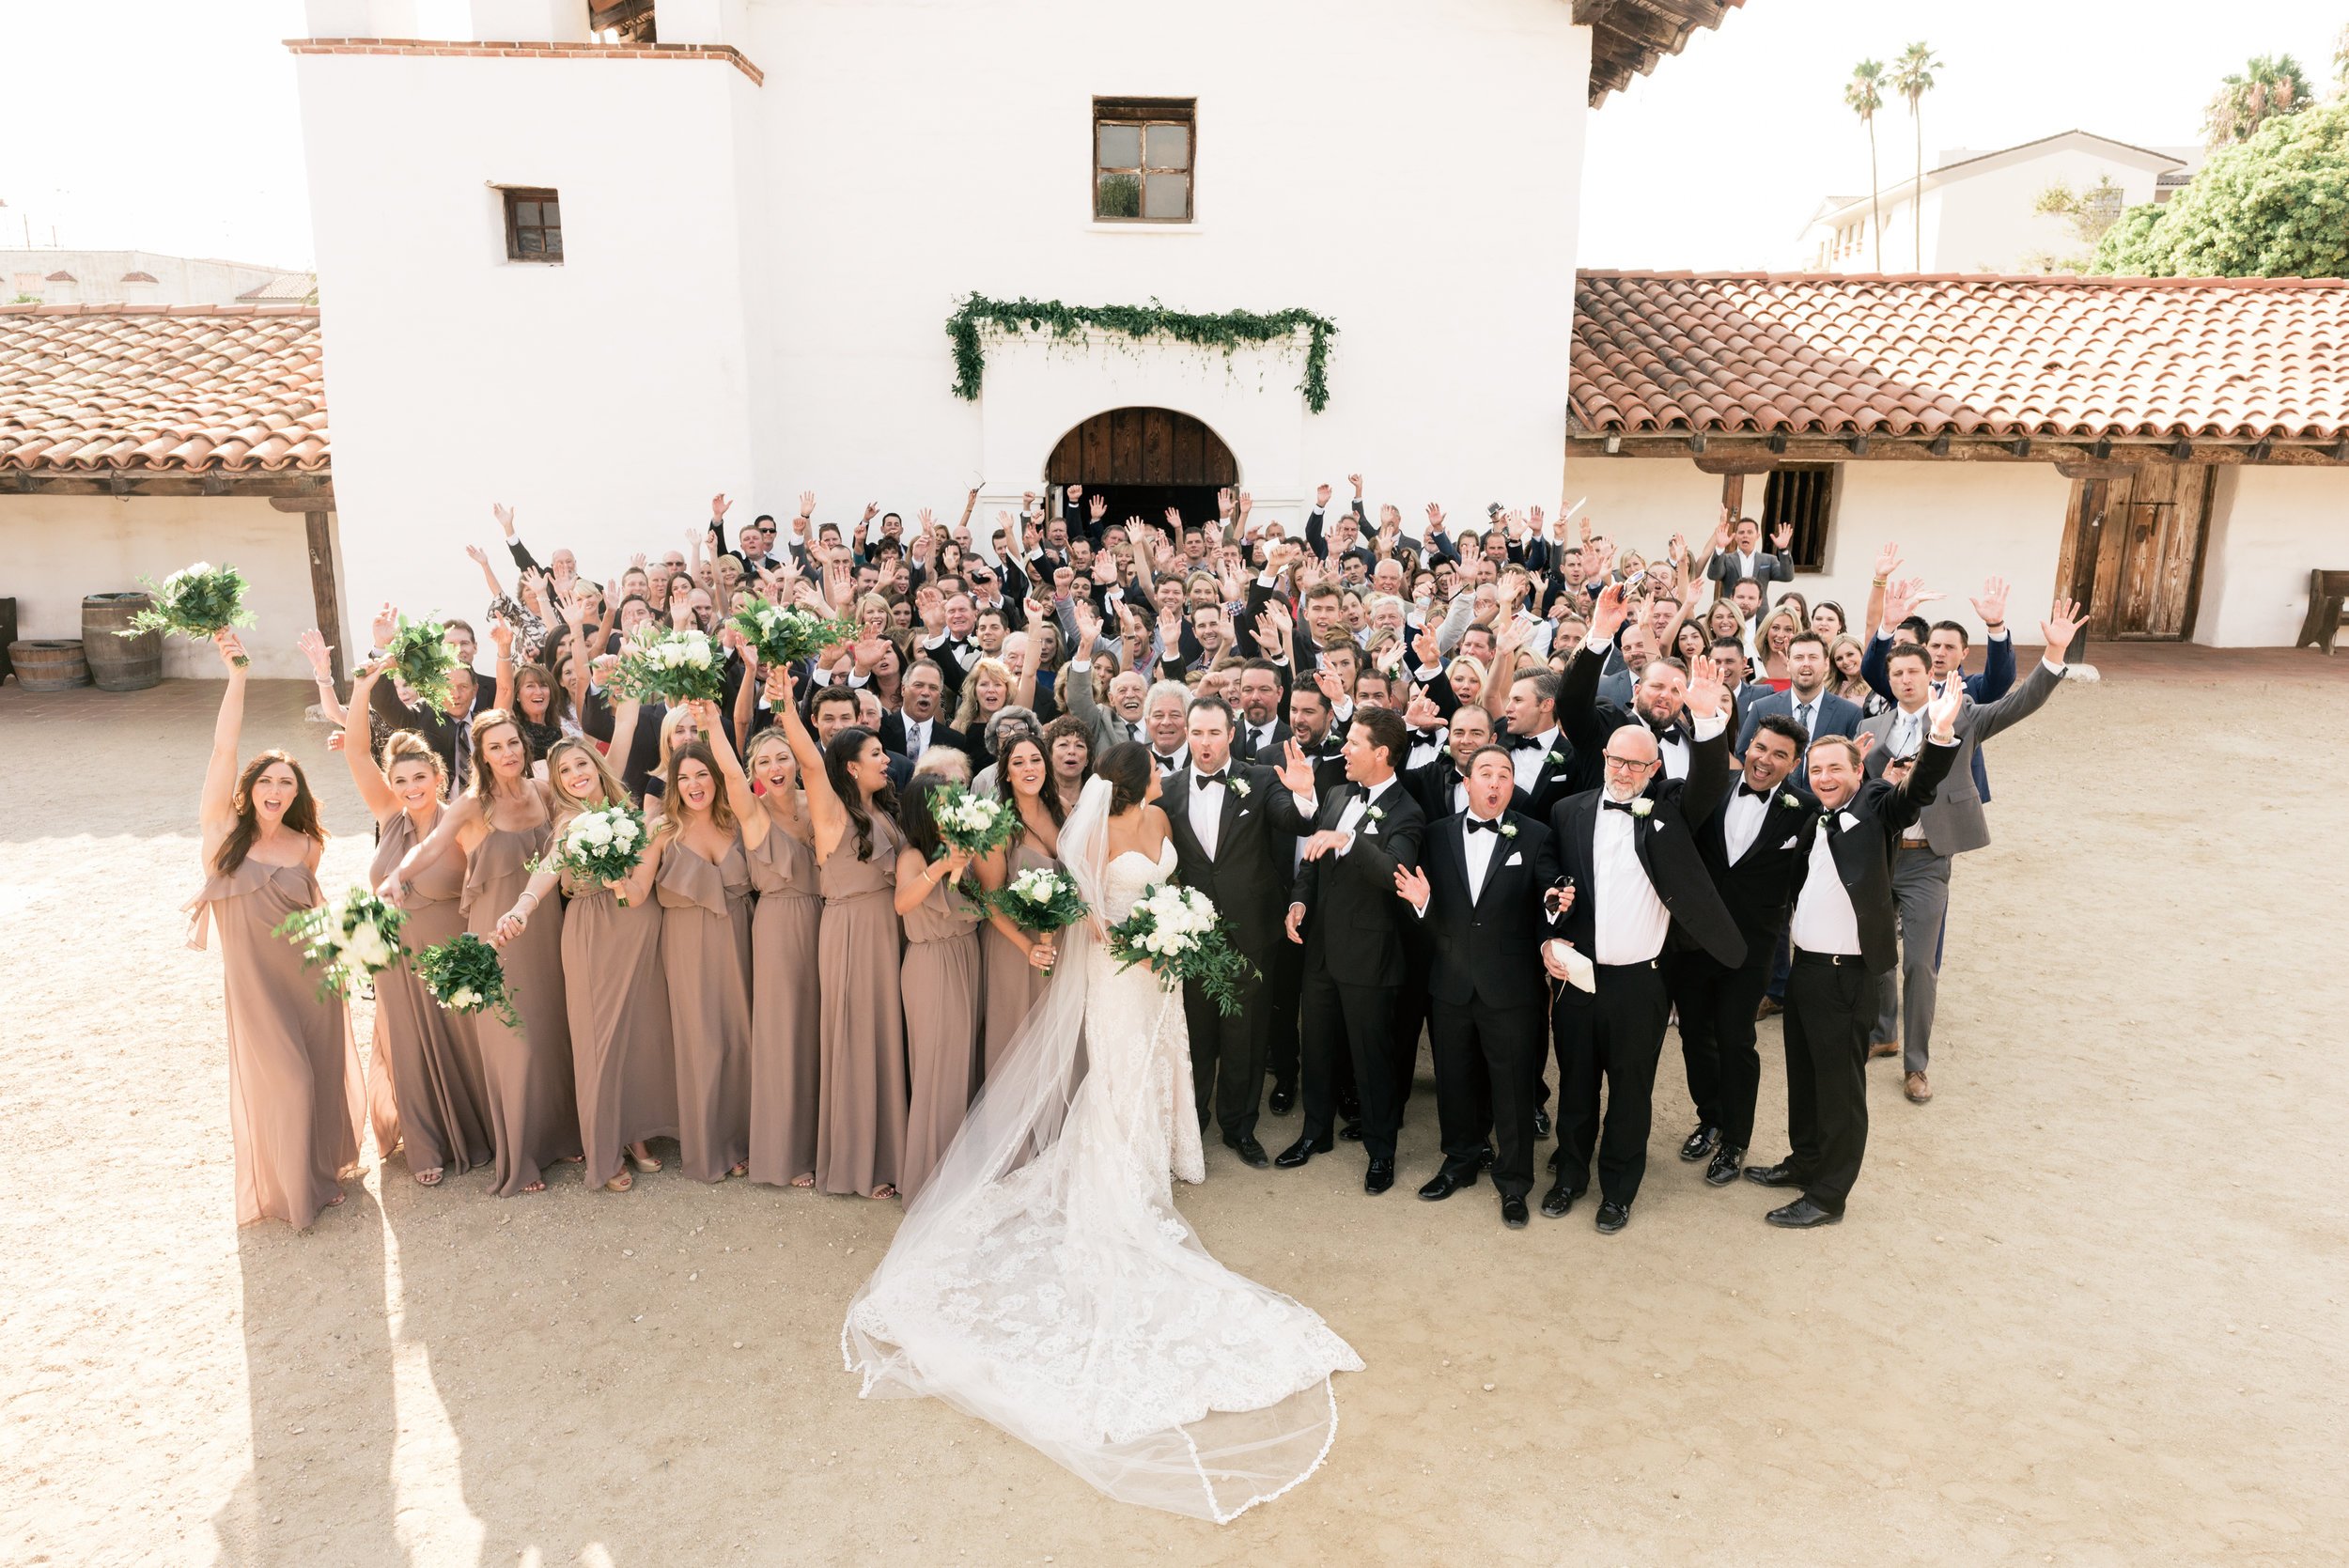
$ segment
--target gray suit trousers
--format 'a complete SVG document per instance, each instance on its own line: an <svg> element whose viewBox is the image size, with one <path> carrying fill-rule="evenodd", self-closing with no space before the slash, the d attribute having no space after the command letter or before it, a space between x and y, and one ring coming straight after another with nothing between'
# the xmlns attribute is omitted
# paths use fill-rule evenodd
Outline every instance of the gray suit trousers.
<svg viewBox="0 0 2349 1568"><path fill-rule="evenodd" d="M1937 1000L1940 938L1947 908L1952 859L1924 848L1899 847L1894 854L1892 887L1901 938L1901 960L1896 970L1878 977L1878 1013L1873 1042L1898 1040L1903 1044L1904 1072L1926 1072Z"/></svg>

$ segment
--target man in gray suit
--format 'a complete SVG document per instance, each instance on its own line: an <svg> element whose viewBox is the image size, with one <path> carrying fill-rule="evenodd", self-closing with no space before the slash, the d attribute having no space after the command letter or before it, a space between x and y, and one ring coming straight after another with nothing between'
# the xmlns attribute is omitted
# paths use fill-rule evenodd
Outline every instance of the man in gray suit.
<svg viewBox="0 0 2349 1568"><path fill-rule="evenodd" d="M1791 639L1786 657L1790 686L1786 691L1773 691L1745 708L1736 754L1742 756L1764 717L1774 714L1789 717L1805 727L1805 760L1798 763L1793 779L1798 787L1808 788L1807 750L1809 741L1827 736L1855 737L1863 714L1859 705L1826 690L1831 667L1825 641L1817 634L1804 630Z"/></svg>
<svg viewBox="0 0 2349 1568"><path fill-rule="evenodd" d="M2061 659L2081 623L2079 606L2060 597L2042 625L2045 658L2005 696L1984 705L1967 698L1953 725L1959 751L1935 798L1900 839L1893 869L1893 893L1902 931L1900 973L1884 975L1871 1055L1887 1054L1896 1039L1904 1055L1904 1092L1912 1103L1922 1104L1932 1098L1927 1071L1937 984L1937 947L1947 908L1949 873L1952 858L1989 844L1986 820L1969 765L1976 746L2044 706L2065 673ZM1888 658L1888 675L1896 699L1893 707L1859 723L1858 735L1874 742L1865 758L1868 774L1900 783L1925 742L1933 688L1931 654L1914 644L1902 644Z"/></svg>
<svg viewBox="0 0 2349 1568"><path fill-rule="evenodd" d="M1720 585L1718 592L1727 596L1740 581L1752 580L1763 585L1772 581L1792 582L1796 574L1790 553L1794 534L1791 525L1783 525L1772 536L1770 551L1760 551L1761 524L1751 518L1740 518L1733 524L1725 513L1710 540L1704 575Z"/></svg>

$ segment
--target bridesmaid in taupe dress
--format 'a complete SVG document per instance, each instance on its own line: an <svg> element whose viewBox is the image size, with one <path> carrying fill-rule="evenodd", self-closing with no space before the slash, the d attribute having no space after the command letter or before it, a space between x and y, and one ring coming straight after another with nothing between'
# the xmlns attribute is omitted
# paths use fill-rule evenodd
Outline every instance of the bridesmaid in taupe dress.
<svg viewBox="0 0 2349 1568"><path fill-rule="evenodd" d="M1004 914L990 910L981 939L983 969L982 1078L994 1072L1031 1007L1049 985L1056 949L1052 935L1028 932ZM1064 813L1044 746L1036 738L1023 737L1006 749L998 765L999 792L1013 802L1021 824L1009 845L974 862L980 886L993 893L1030 868L1057 869L1057 842Z"/></svg>
<svg viewBox="0 0 2349 1568"><path fill-rule="evenodd" d="M817 955L822 904L807 803L799 784L798 765L783 734L770 728L754 737L748 747L749 774L760 789L756 811L767 817L767 831L750 855L753 882L758 895L753 926L754 1009L751 1057L750 1180L772 1185L812 1186L816 1170L821 1052Z"/></svg>
<svg viewBox="0 0 2349 1568"><path fill-rule="evenodd" d="M900 815L906 842L899 853L894 902L907 939L901 972L910 1084L907 1139L897 1184L908 1202L915 1197L954 1138L978 1085L981 962L977 926L985 911L956 887L973 859L968 851L950 849L940 839L930 807L948 781L926 773L910 781Z"/></svg>
<svg viewBox="0 0 2349 1568"><path fill-rule="evenodd" d="M763 838L769 827L751 793L711 702L691 703L702 737L673 753L662 792L665 814L655 839L656 892L663 915L662 949L677 1058L682 1165L686 1175L707 1183L746 1174L750 1138L751 984L751 869L744 843L753 832Z"/></svg>
<svg viewBox="0 0 2349 1568"><path fill-rule="evenodd" d="M322 1210L344 1203L339 1178L356 1173L362 1083L344 1003L317 996L319 975L304 964L299 948L273 931L286 917L323 902L314 873L326 837L302 769L284 751L263 752L240 770L237 761L247 671L236 663L243 649L234 633L216 635L227 678L201 796L200 817L206 884L191 903L190 946L202 948L210 924L221 929L228 1029L229 1090L238 1224L274 1218L306 1229Z"/></svg>
<svg viewBox="0 0 2349 1568"><path fill-rule="evenodd" d="M652 1137L677 1137L679 1121L667 986L661 959L661 914L652 893L653 861L647 853L627 879L591 885L552 867L536 873L500 928L509 942L525 929L530 913L560 886L564 895L561 941L567 1012L586 1180L615 1193L631 1189L633 1178L622 1159L647 1174L663 1168L648 1147ZM552 841L558 843L571 819L583 812L630 804L625 788L591 740L574 735L554 742L546 759L555 809Z"/></svg>
<svg viewBox="0 0 2349 1568"><path fill-rule="evenodd" d="M895 1196L908 1123L906 1059L899 975L902 933L892 897L903 837L896 827L887 753L875 733L858 726L844 727L819 751L799 712L788 672L780 675L784 699L774 705L804 780L824 905L818 945L822 1054L816 1185L826 1193Z"/></svg>
<svg viewBox="0 0 2349 1568"><path fill-rule="evenodd" d="M485 1115L493 1147L494 1191L499 1197L545 1190L545 1166L582 1158L561 951L561 906L534 897L526 888L551 840L552 814L545 787L529 775L527 741L509 714L491 707L471 720L474 778L424 843L409 853L378 891L408 907L415 879L452 854L462 853L466 871L460 903L470 932L498 946L507 992L520 1022L508 1025L492 1010L472 1015L482 1063ZM527 928L508 940L499 933L508 915L519 908L528 916Z"/></svg>
<svg viewBox="0 0 2349 1568"><path fill-rule="evenodd" d="M373 1064L387 1070L409 1168L418 1186L437 1187L448 1171L459 1173L491 1163L491 1147L481 1108L485 1092L473 1019L439 1007L415 971L413 956L461 933L462 862L447 856L416 876L407 903L397 962L377 975ZM369 701L382 669L379 663L361 670L354 680L342 743L345 759L363 802L378 823L379 846L368 875L371 885L382 882L436 826L445 811L445 767L437 753L413 731L396 732L384 743L381 764L373 749ZM389 1149L378 1126L379 1153L388 1158Z"/></svg>

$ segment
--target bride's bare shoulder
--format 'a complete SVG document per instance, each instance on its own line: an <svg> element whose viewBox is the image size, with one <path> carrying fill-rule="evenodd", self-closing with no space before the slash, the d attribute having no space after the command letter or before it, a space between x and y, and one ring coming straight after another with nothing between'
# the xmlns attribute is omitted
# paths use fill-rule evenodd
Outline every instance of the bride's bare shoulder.
<svg viewBox="0 0 2349 1568"><path fill-rule="evenodd" d="M1161 807L1155 803L1144 803L1142 809L1141 831L1137 834L1142 851L1155 859L1171 835L1171 821Z"/></svg>

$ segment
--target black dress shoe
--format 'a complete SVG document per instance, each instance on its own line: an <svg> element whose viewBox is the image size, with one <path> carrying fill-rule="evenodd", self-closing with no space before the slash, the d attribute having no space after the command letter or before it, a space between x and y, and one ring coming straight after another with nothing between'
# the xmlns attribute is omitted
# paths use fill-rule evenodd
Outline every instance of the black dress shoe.
<svg viewBox="0 0 2349 1568"><path fill-rule="evenodd" d="M1349 1094L1338 1097L1336 1108L1341 1118L1349 1122L1359 1121L1361 1116L1361 1103L1358 1095Z"/></svg>
<svg viewBox="0 0 2349 1568"><path fill-rule="evenodd" d="M1794 1172L1790 1161L1781 1161L1774 1165L1764 1167L1749 1166L1742 1172L1745 1179L1766 1187L1778 1188L1800 1187L1803 1179Z"/></svg>
<svg viewBox="0 0 2349 1568"><path fill-rule="evenodd" d="M1284 1116L1290 1113L1296 1103L1296 1093L1294 1085L1276 1084L1270 1092L1268 1103L1270 1112L1277 1116Z"/></svg>
<svg viewBox="0 0 2349 1568"><path fill-rule="evenodd" d="M1548 1137L1551 1131L1551 1120L1546 1108L1537 1107L1533 1113L1533 1126L1534 1134L1537 1139Z"/></svg>
<svg viewBox="0 0 2349 1568"><path fill-rule="evenodd" d="M1487 1143L1480 1152L1478 1158L1478 1170L1483 1171L1491 1171L1497 1162L1497 1151Z"/></svg>
<svg viewBox="0 0 2349 1568"><path fill-rule="evenodd" d="M1705 1158L1714 1149L1719 1136L1719 1129L1701 1123L1680 1147L1679 1157L1683 1161L1691 1162Z"/></svg>
<svg viewBox="0 0 2349 1568"><path fill-rule="evenodd" d="M1570 1210L1574 1196L1563 1181L1552 1186L1546 1194L1540 1208L1545 1217L1553 1219L1564 1217Z"/></svg>
<svg viewBox="0 0 2349 1568"><path fill-rule="evenodd" d="M1840 1223L1843 1214L1828 1211L1805 1196L1781 1207L1768 1212L1766 1219L1768 1223L1783 1228L1811 1228Z"/></svg>
<svg viewBox="0 0 2349 1568"><path fill-rule="evenodd" d="M1364 1180L1364 1189L1366 1193L1374 1195L1381 1194L1392 1188L1395 1177L1394 1162L1391 1159L1372 1159L1369 1163Z"/></svg>
<svg viewBox="0 0 2349 1568"><path fill-rule="evenodd" d="M1517 1195L1502 1196L1501 1206L1501 1217L1505 1226L1512 1229L1524 1229L1529 1221L1529 1212L1525 1198Z"/></svg>
<svg viewBox="0 0 2349 1568"><path fill-rule="evenodd" d="M1361 1141L1362 1137L1361 1126L1358 1120L1346 1123L1340 1130L1338 1137L1346 1141Z"/></svg>
<svg viewBox="0 0 2349 1568"><path fill-rule="evenodd" d="M1729 1185L1738 1177L1744 1151L1723 1145L1715 1151L1703 1178L1709 1185L1719 1187Z"/></svg>
<svg viewBox="0 0 2349 1568"><path fill-rule="evenodd" d="M1226 1140L1226 1146L1234 1150L1244 1162L1252 1168L1261 1169L1268 1167L1270 1163L1269 1157L1259 1141L1252 1135L1236 1140Z"/></svg>
<svg viewBox="0 0 2349 1568"><path fill-rule="evenodd" d="M1602 1201L1596 1216L1595 1225L1599 1234L1611 1234L1621 1232L1628 1222L1629 1203L1610 1200Z"/></svg>
<svg viewBox="0 0 2349 1568"><path fill-rule="evenodd" d="M1463 1176L1447 1169L1439 1171L1437 1175L1420 1188L1418 1194L1421 1199L1433 1202L1445 1200L1457 1191L1475 1185L1477 1178L1475 1172L1471 1172Z"/></svg>
<svg viewBox="0 0 2349 1568"><path fill-rule="evenodd" d="M1298 1139L1276 1157L1274 1163L1284 1170L1303 1167L1314 1154L1330 1152L1333 1146L1329 1141L1317 1141L1308 1135Z"/></svg>

